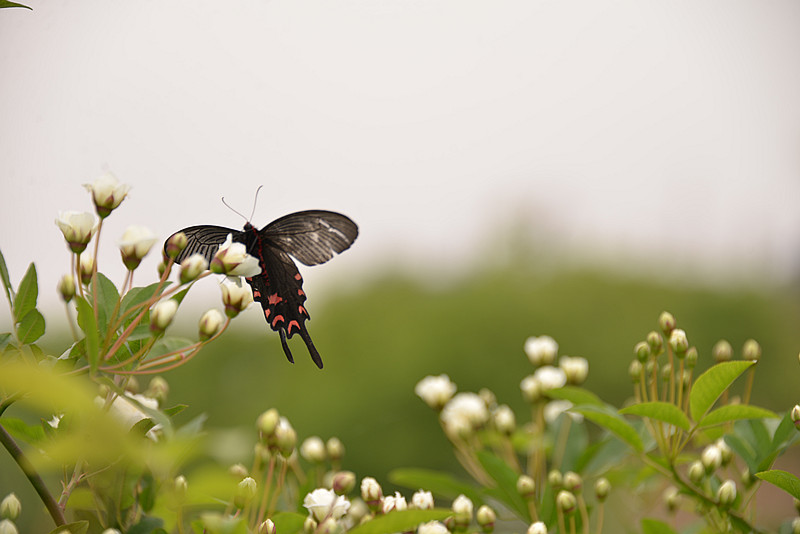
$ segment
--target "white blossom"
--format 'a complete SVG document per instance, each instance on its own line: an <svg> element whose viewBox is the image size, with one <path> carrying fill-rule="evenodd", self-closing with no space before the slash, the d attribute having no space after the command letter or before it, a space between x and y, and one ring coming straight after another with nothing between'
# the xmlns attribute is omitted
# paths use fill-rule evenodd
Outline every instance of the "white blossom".
<svg viewBox="0 0 800 534"><path fill-rule="evenodd" d="M415 394L418 396L432 408L439 410L452 398L456 391L457 387L449 378L446 374L436 376L427 376L415 385Z"/></svg>
<svg viewBox="0 0 800 534"><path fill-rule="evenodd" d="M393 510L402 511L407 509L407 502L404 496L402 496L399 492L395 492L393 496L389 495L384 497L383 502L383 513L385 514Z"/></svg>
<svg viewBox="0 0 800 534"><path fill-rule="evenodd" d="M535 366L554 364L558 351L558 343L550 336L544 335L536 337L530 337L525 341L524 350L530 361Z"/></svg>
<svg viewBox="0 0 800 534"><path fill-rule="evenodd" d="M578 385L583 383L586 379L588 375L589 366L588 362L585 358L579 357L562 356L559 360L559 366L565 374L568 383Z"/></svg>
<svg viewBox="0 0 800 534"><path fill-rule="evenodd" d="M101 217L105 217L123 201L130 189L130 185L120 183L116 177L110 172L106 172L92 184L83 184L86 189L91 192L93 200L98 213Z"/></svg>
<svg viewBox="0 0 800 534"><path fill-rule="evenodd" d="M445 428L456 429L477 429L487 422L489 417L489 413L485 403L481 397L474 393L466 392L455 395L444 407L440 416Z"/></svg>
<svg viewBox="0 0 800 534"><path fill-rule="evenodd" d="M420 524L417 530L417 534L449 534L449 530L447 528L442 522L436 521L432 521L426 523Z"/></svg>
<svg viewBox="0 0 800 534"><path fill-rule="evenodd" d="M97 228L94 215L85 212L69 211L60 211L55 222L61 231L71 250L76 253L82 253L88 244Z"/></svg>
<svg viewBox="0 0 800 534"><path fill-rule="evenodd" d="M344 496L338 496L330 489L319 488L306 495L303 502L304 507L308 509L310 514L319 522L330 516L334 519L339 519L348 511L350 504Z"/></svg>
<svg viewBox="0 0 800 534"><path fill-rule="evenodd" d="M212 260L210 266L212 271L219 274L225 274L229 276L245 276L243 277L255 276L261 273L261 267L258 259L252 256L247 253L246 246L242 243L232 241L232 234L229 233L224 243L220 245L218 251Z"/></svg>
<svg viewBox="0 0 800 534"><path fill-rule="evenodd" d="M299 450L301 456L306 460L313 463L319 463L325 461L326 453L325 444L321 438L317 436L311 436L303 441Z"/></svg>
<svg viewBox="0 0 800 534"><path fill-rule="evenodd" d="M429 491L419 490L412 495L412 507L416 509L425 510L434 508L434 500L431 492Z"/></svg>

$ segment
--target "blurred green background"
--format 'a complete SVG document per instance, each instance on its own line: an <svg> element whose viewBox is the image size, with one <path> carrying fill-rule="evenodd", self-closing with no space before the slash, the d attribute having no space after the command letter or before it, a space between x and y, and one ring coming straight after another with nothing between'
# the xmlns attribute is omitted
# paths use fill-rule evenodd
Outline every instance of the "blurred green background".
<svg viewBox="0 0 800 534"><path fill-rule="evenodd" d="M347 449L344 466L360 476L374 476L388 485L387 473L397 467L415 466L449 470L463 476L439 427L436 415L412 392L416 383L426 375L447 373L463 392L491 388L500 403L508 403L524 419L519 383L532 369L521 348L527 336L549 334L560 343L560 353L588 358L591 366L587 387L618 407L632 393L626 370L633 355L633 346L655 327L661 310L670 310L700 353L700 369L709 366L711 346L722 337L729 340L739 354L744 341L752 336L764 347L754 390L754 402L780 412L797 403L800 300L797 287L707 289L615 274L597 269L568 268L541 270L526 267L531 262L511 261L505 266L484 267L454 280L421 280L408 275L387 273L360 287L328 292L324 299L308 299L313 320L308 325L326 366L318 371L298 337L290 341L297 364L288 364L281 350L278 336L256 321L234 321L224 336L187 365L165 375L171 387L168 405L186 403L190 407L178 417L182 422L205 413L213 456L224 465L238 460L250 464L255 420L261 412L274 406L291 421L301 439L312 435L340 437ZM29 508L38 504L8 454L0 454L1 492L16 491Z"/></svg>

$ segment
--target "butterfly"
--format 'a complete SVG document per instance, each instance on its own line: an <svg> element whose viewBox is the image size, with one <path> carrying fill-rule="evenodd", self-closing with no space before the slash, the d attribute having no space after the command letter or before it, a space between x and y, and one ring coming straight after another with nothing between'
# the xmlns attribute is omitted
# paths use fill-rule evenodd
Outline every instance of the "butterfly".
<svg viewBox="0 0 800 534"><path fill-rule="evenodd" d="M175 259L176 264L196 253L202 255L210 262L230 233L234 242L244 243L248 253L258 259L261 267L261 273L246 279L252 290L254 300L261 304L267 322L271 329L279 333L283 350L288 360L295 363L286 339L298 333L305 343L314 362L321 369L323 365L322 360L309 335L304 322L310 317L304 303L307 297L302 288L303 279L290 255L303 264L309 266L325 263L337 254L347 250L358 236L358 227L351 219L340 213L322 210L308 210L289 214L270 223L260 230L247 221L242 231L211 225L192 226L181 230L188 238L188 245Z"/></svg>

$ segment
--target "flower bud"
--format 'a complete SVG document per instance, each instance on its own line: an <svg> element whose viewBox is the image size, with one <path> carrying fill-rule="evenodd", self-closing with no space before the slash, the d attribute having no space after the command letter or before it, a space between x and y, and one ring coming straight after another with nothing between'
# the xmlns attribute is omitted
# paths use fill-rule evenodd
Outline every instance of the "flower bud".
<svg viewBox="0 0 800 534"><path fill-rule="evenodd" d="M74 211L59 212L58 217L55 222L61 231L72 253L81 254L86 248L97 228L93 214Z"/></svg>
<svg viewBox="0 0 800 534"><path fill-rule="evenodd" d="M200 254L196 253L183 260L180 267L180 273L179 278L182 285L193 281L208 268L208 263L205 257Z"/></svg>
<svg viewBox="0 0 800 534"><path fill-rule="evenodd" d="M722 339L715 343L712 349L712 357L717 363L731 360L733 355L733 350L731 344L726 340Z"/></svg>
<svg viewBox="0 0 800 534"><path fill-rule="evenodd" d="M382 511L384 515L392 511L402 511L408 509L407 503L404 497L399 492L395 492L394 496L385 496L383 500L382 507Z"/></svg>
<svg viewBox="0 0 800 534"><path fill-rule="evenodd" d="M380 509L380 502L383 497L381 485L372 477L366 477L362 479L360 487L362 498L371 510L375 511Z"/></svg>
<svg viewBox="0 0 800 534"><path fill-rule="evenodd" d="M329 458L332 462L338 462L343 458L345 451L344 445L339 439L335 437L330 437L327 441L325 446L327 454Z"/></svg>
<svg viewBox="0 0 800 534"><path fill-rule="evenodd" d="M199 337L201 341L205 341L217 334L225 320L224 315L216 309L212 308L205 312L201 318L198 325Z"/></svg>
<svg viewBox="0 0 800 534"><path fill-rule="evenodd" d="M0 523L0 534L19 534L18 530L15 525L11 520L7 519L3 519Z"/></svg>
<svg viewBox="0 0 800 534"><path fill-rule="evenodd" d="M628 368L628 375L632 382L635 383L639 382L641 378L641 374L644 368L643 364L638 360L632 360Z"/></svg>
<svg viewBox="0 0 800 534"><path fill-rule="evenodd" d="M231 465L228 469L228 473L230 473L235 479L240 480L250 475L249 474L248 469L241 463L237 463Z"/></svg>
<svg viewBox="0 0 800 534"><path fill-rule="evenodd" d="M645 362L650 357L651 351L650 345L646 342L643 341L636 344L634 348L634 351L637 361L641 362Z"/></svg>
<svg viewBox="0 0 800 534"><path fill-rule="evenodd" d="M415 394L421 398L427 405L439 412L446 405L456 392L457 387L449 378L446 374L436 376L427 376L415 385Z"/></svg>
<svg viewBox="0 0 800 534"><path fill-rule="evenodd" d="M496 396L490 389L486 388L481 388L478 392L478 396L482 399L486 406L491 409L495 408L497 405L497 400Z"/></svg>
<svg viewBox="0 0 800 534"><path fill-rule="evenodd" d="M604 502L611 490L611 486L609 482L605 477L601 477L595 482L594 489L596 498L600 503Z"/></svg>
<svg viewBox="0 0 800 534"><path fill-rule="evenodd" d="M668 383L672 374L672 364L668 363L663 364L660 370L661 380Z"/></svg>
<svg viewBox="0 0 800 534"><path fill-rule="evenodd" d="M412 495L411 505L412 503L412 508L422 510L428 510L434 508L434 500L431 492L422 490L419 490Z"/></svg>
<svg viewBox="0 0 800 534"><path fill-rule="evenodd" d="M486 505L481 505L477 511L476 516L476 520L483 532L488 533L493 532L496 520L496 514L493 509Z"/></svg>
<svg viewBox="0 0 800 534"><path fill-rule="evenodd" d="M289 422L285 417L281 417L275 430L275 439L278 450L284 458L288 458L293 452L297 442L297 434Z"/></svg>
<svg viewBox="0 0 800 534"><path fill-rule="evenodd" d="M332 486L332 488L337 495L346 495L350 493L355 486L356 481L356 477L354 473L350 471L341 471L334 475Z"/></svg>
<svg viewBox="0 0 800 534"><path fill-rule="evenodd" d="M541 521L536 522L531 524L527 530L527 534L548 534L548 529L545 523Z"/></svg>
<svg viewBox="0 0 800 534"><path fill-rule="evenodd" d="M133 270L137 268L141 261L149 252L157 240L156 236L147 228L142 226L135 225L127 228L118 244L120 249L122 260L128 270Z"/></svg>
<svg viewBox="0 0 800 534"><path fill-rule="evenodd" d="M563 476L561 472L553 468L548 474L547 479L549 484L553 490L561 489L563 486Z"/></svg>
<svg viewBox="0 0 800 534"><path fill-rule="evenodd" d="M100 534L122 534L121 531L115 528L108 528L101 532L103 533Z"/></svg>
<svg viewBox="0 0 800 534"><path fill-rule="evenodd" d="M327 517L320 523L316 530L316 534L340 534L344 532L343 527L332 517Z"/></svg>
<svg viewBox="0 0 800 534"><path fill-rule="evenodd" d="M737 495L737 491L735 483L733 480L727 480L721 484L717 492L717 500L722 507L729 508L734 502Z"/></svg>
<svg viewBox="0 0 800 534"><path fill-rule="evenodd" d="M248 307L253 301L252 293L249 288L243 285L227 280L221 284L222 297L222 301L225 307L225 312L228 317L233 318Z"/></svg>
<svg viewBox="0 0 800 534"><path fill-rule="evenodd" d="M58 291L62 298L63 302L70 302L74 296L76 289L74 277L70 274L66 274L60 279L57 287Z"/></svg>
<svg viewBox="0 0 800 534"><path fill-rule="evenodd" d="M693 369L696 365L698 360L698 352L696 347L692 346L687 351L685 357L685 364L689 369Z"/></svg>
<svg viewBox="0 0 800 534"><path fill-rule="evenodd" d="M303 526L303 530L304 534L313 534L316 532L318 525L317 521L310 515L305 519Z"/></svg>
<svg viewBox="0 0 800 534"><path fill-rule="evenodd" d="M145 396L157 400L159 405L163 405L169 392L169 386L166 380L160 376L156 376L150 380L147 388L144 393Z"/></svg>
<svg viewBox="0 0 800 534"><path fill-rule="evenodd" d="M525 341L524 350L530 362L537 367L544 365L551 365L555 362L558 351L558 343L550 336L542 335L544 336L530 337Z"/></svg>
<svg viewBox="0 0 800 534"><path fill-rule="evenodd" d="M675 328L671 332L669 336L669 343L671 348L679 358L682 358L689 346L686 334L684 330Z"/></svg>
<svg viewBox="0 0 800 534"><path fill-rule="evenodd" d="M733 451L728 445L723 438L719 438L715 443L716 447L719 449L721 457L721 465L726 466L732 461L733 457Z"/></svg>
<svg viewBox="0 0 800 534"><path fill-rule="evenodd" d="M256 424L258 431L262 434L262 439L273 434L275 431L279 422L280 418L279 412L275 408L271 408L260 415L257 420Z"/></svg>
<svg viewBox="0 0 800 534"><path fill-rule="evenodd" d="M188 244L188 238L184 232L177 232L168 238L165 249L168 257L174 259L185 249Z"/></svg>
<svg viewBox="0 0 800 534"><path fill-rule="evenodd" d="M450 532L445 524L439 521L432 521L419 525L417 530L417 534L449 534Z"/></svg>
<svg viewBox="0 0 800 534"><path fill-rule="evenodd" d="M562 356L559 360L559 366L563 371L566 377L567 384L576 385L582 384L586 379L588 375L589 365L587 359L580 357L576 357Z"/></svg>
<svg viewBox="0 0 800 534"><path fill-rule="evenodd" d="M243 479L238 483L234 499L234 505L238 508L243 508L253 500L257 493L257 483L253 478L248 476Z"/></svg>
<svg viewBox="0 0 800 534"><path fill-rule="evenodd" d="M565 490L561 490L557 495L556 499L556 503L558 507L563 513L567 514L571 513L575 510L577 505L577 501L575 495L570 492Z"/></svg>
<svg viewBox="0 0 800 534"><path fill-rule="evenodd" d="M473 503L469 498L462 494L453 501L452 507L455 523L458 528L466 528L472 520L473 510Z"/></svg>
<svg viewBox="0 0 800 534"><path fill-rule="evenodd" d="M97 213L100 218L106 218L113 210L117 208L126 197L130 189L129 185L120 183L116 177L110 172L106 172L92 184L82 184L92 195L92 199Z"/></svg>
<svg viewBox="0 0 800 534"><path fill-rule="evenodd" d="M173 489L175 498L178 503L182 504L186 500L186 496L188 491L188 484L186 479L183 475L179 475L174 479L173 484Z"/></svg>
<svg viewBox="0 0 800 534"><path fill-rule="evenodd" d="M93 256L89 253L85 253L80 256L80 262L78 267L79 275L82 284L87 285L90 283L95 266L95 260Z"/></svg>
<svg viewBox="0 0 800 534"><path fill-rule="evenodd" d="M748 339L744 344L742 352L742 356L744 360L757 361L761 358L761 347L757 341L753 339Z"/></svg>
<svg viewBox="0 0 800 534"><path fill-rule="evenodd" d="M689 466L687 474L690 480L695 484L699 484L705 476L706 472L705 468L703 464L700 460L696 460Z"/></svg>
<svg viewBox="0 0 800 534"><path fill-rule="evenodd" d="M675 317L667 311L663 311L659 317L658 323L661 330L668 338L676 325Z"/></svg>
<svg viewBox="0 0 800 534"><path fill-rule="evenodd" d="M663 347L663 338L659 333L655 331L651 331L646 338L647 343L650 348L650 352L653 356L657 356L662 353Z"/></svg>
<svg viewBox="0 0 800 534"><path fill-rule="evenodd" d="M790 416L796 428L796 429L800 430L800 405L796 404L792 409L790 413Z"/></svg>
<svg viewBox="0 0 800 534"><path fill-rule="evenodd" d="M259 525L258 534L276 534L277 532L276 526L271 519L267 519Z"/></svg>
<svg viewBox="0 0 800 534"><path fill-rule="evenodd" d="M151 309L150 320L150 331L158 333L163 332L171 323L178 308L178 302L173 299L167 299L159 302Z"/></svg>
<svg viewBox="0 0 800 534"><path fill-rule="evenodd" d="M701 462L705 469L706 474L710 474L716 471L722 464L722 453L719 447L715 443L710 445L706 446L701 455Z"/></svg>
<svg viewBox="0 0 800 534"><path fill-rule="evenodd" d="M528 403L534 404L540 400L541 400L543 394L541 385L538 379L534 375L530 375L521 380L520 387L524 398Z"/></svg>
<svg viewBox="0 0 800 534"><path fill-rule="evenodd" d="M666 504L667 508L670 513L674 513L677 509L680 503L680 494L678 489L674 486L670 486L665 489L663 494L663 498Z"/></svg>
<svg viewBox="0 0 800 534"><path fill-rule="evenodd" d="M516 483L516 488L518 493L526 500L532 500L535 496L535 482L533 478L527 475L520 475Z"/></svg>
<svg viewBox="0 0 800 534"><path fill-rule="evenodd" d="M232 241L232 236L230 233L225 242L219 246L219 250L213 258L209 266L211 271L218 274L224 274L230 276L255 276L261 273L261 266L258 259L252 256L247 253L246 246L242 243Z"/></svg>
<svg viewBox="0 0 800 534"><path fill-rule="evenodd" d="M516 425L515 415L509 406L504 404L497 407L493 413L492 418L495 427L502 435L510 436L514 432Z"/></svg>
<svg viewBox="0 0 800 534"><path fill-rule="evenodd" d="M312 463L321 463L325 461L326 455L325 445L322 439L317 436L311 436L303 441L299 450L301 456L306 460Z"/></svg>
<svg viewBox="0 0 800 534"><path fill-rule="evenodd" d="M582 477L576 473L571 471L567 471L563 476L563 485L566 490L574 494L580 493L582 486Z"/></svg>
<svg viewBox="0 0 800 534"><path fill-rule="evenodd" d="M4 519L15 520L18 518L21 512L21 503L17 496L12 492L5 497L0 503L0 518Z"/></svg>

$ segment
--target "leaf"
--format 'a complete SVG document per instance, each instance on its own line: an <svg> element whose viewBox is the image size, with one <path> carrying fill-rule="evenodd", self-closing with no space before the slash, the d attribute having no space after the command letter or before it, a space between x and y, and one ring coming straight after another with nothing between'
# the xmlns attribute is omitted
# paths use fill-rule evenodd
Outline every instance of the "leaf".
<svg viewBox="0 0 800 534"><path fill-rule="evenodd" d="M164 408L163 413L171 418L185 410L189 406L185 404L179 404L171 408L165 409Z"/></svg>
<svg viewBox="0 0 800 534"><path fill-rule="evenodd" d="M755 476L772 484L782 489L796 499L800 499L800 479L796 476L788 472L780 470L770 470L756 473Z"/></svg>
<svg viewBox="0 0 800 534"><path fill-rule="evenodd" d="M423 487L434 494L451 499L463 494L480 506L483 500L479 493L470 485L460 481L448 473L420 468L400 468L389 472L389 479L392 483L415 490Z"/></svg>
<svg viewBox="0 0 800 534"><path fill-rule="evenodd" d="M45 332L45 320L41 313L35 308L26 313L20 322L18 329L18 336L21 343L26 344L31 344L40 338Z"/></svg>
<svg viewBox="0 0 800 534"><path fill-rule="evenodd" d="M14 418L0 418L0 424L14 437L29 444L35 444L45 438L44 429L40 426L36 425L36 426L29 425L20 419Z"/></svg>
<svg viewBox="0 0 800 534"><path fill-rule="evenodd" d="M120 313L121 315L127 312L136 306L145 302L153 296L158 288L159 283L157 282L144 287L134 287L126 293L122 299L120 307ZM135 314L131 314L126 321L128 325L131 319L142 310L138 309ZM164 288L166 288L168 284L164 284Z"/></svg>
<svg viewBox="0 0 800 534"><path fill-rule="evenodd" d="M518 515L530 523L531 519L527 504L516 489L516 483L520 475L504 461L489 451L481 450L477 450L477 456L479 461L484 469L497 484L498 491L496 496L512 509L516 511Z"/></svg>
<svg viewBox="0 0 800 534"><path fill-rule="evenodd" d="M747 405L726 405L710 412L698 423L698 427L705 427L712 426L736 420L770 418L778 418L777 414L769 410L755 406Z"/></svg>
<svg viewBox="0 0 800 534"><path fill-rule="evenodd" d="M293 534L302 530L305 520L309 516L292 512L281 512L271 516L276 528L276 532L280 532L282 534Z"/></svg>
<svg viewBox="0 0 800 534"><path fill-rule="evenodd" d="M38 285L35 265L31 262L25 275L20 283L18 291L14 299L13 310L15 321L19 324L27 313L35 309L38 296Z"/></svg>
<svg viewBox="0 0 800 534"><path fill-rule="evenodd" d="M89 525L88 521L84 520L66 524L55 528L48 534L60 534L66 532L70 534L84 534L88 531Z"/></svg>
<svg viewBox="0 0 800 534"><path fill-rule="evenodd" d="M690 413L693 420L698 422L704 416L724 391L748 368L753 365L754 361L729 361L719 363L710 368L698 377L691 389L690 398Z"/></svg>
<svg viewBox="0 0 800 534"><path fill-rule="evenodd" d="M777 451L784 443L791 438L795 438L797 435L794 423L791 417L791 412L787 411L776 429L772 439L772 448Z"/></svg>
<svg viewBox="0 0 800 534"><path fill-rule="evenodd" d="M158 529L162 527L163 523L162 518L145 516L135 525L126 530L126 534L151 534Z"/></svg>
<svg viewBox="0 0 800 534"><path fill-rule="evenodd" d="M97 300L98 326L103 333L107 332L109 318L110 318L119 301L119 294L115 285L103 273L97 272L97 287L92 287L91 291L97 293Z"/></svg>
<svg viewBox="0 0 800 534"><path fill-rule="evenodd" d="M78 316L77 320L80 327L83 331L85 335L85 344L87 360L92 374L96 371L99 361L99 334L97 328L97 324L91 306L84 298L76 296L75 299L78 312Z"/></svg>
<svg viewBox="0 0 800 534"><path fill-rule="evenodd" d="M681 409L671 403L658 401L634 404L619 410L619 414L636 415L659 421L665 422L683 430L688 431L691 426L689 419Z"/></svg>
<svg viewBox="0 0 800 534"><path fill-rule="evenodd" d="M659 520L651 519L642 519L641 524L642 534L677 534L677 532L671 528L668 524L663 522Z"/></svg>
<svg viewBox="0 0 800 534"><path fill-rule="evenodd" d="M10 279L7 267L4 257L0 250L0 280L2 280L3 287L7 297L9 304L11 304L15 297L14 291L10 281Z"/></svg>
<svg viewBox="0 0 800 534"><path fill-rule="evenodd" d="M9 343L11 340L11 333L3 333L1 334L0 335L0 350L4 349Z"/></svg>
<svg viewBox="0 0 800 534"><path fill-rule="evenodd" d="M419 524L437 520L441 520L453 514L452 510L446 509L434 509L430 510L413 510L393 511L387 514L375 518L348 531L348 534L388 534L400 532L414 531Z"/></svg>
<svg viewBox="0 0 800 534"><path fill-rule="evenodd" d="M0 0L0 8L25 8L31 10L32 10L32 8L26 5L25 5L7 0Z"/></svg>
<svg viewBox="0 0 800 534"><path fill-rule="evenodd" d="M643 451L643 444L641 438L634 428L618 414L607 407L589 406L572 407L570 411L581 413L588 419L611 432L630 446L635 450L639 452Z"/></svg>
<svg viewBox="0 0 800 534"><path fill-rule="evenodd" d="M592 392L583 388L572 386L566 386L556 389L548 390L547 395L551 398L571 401L573 405L595 405L602 406L604 403L599 397Z"/></svg>

